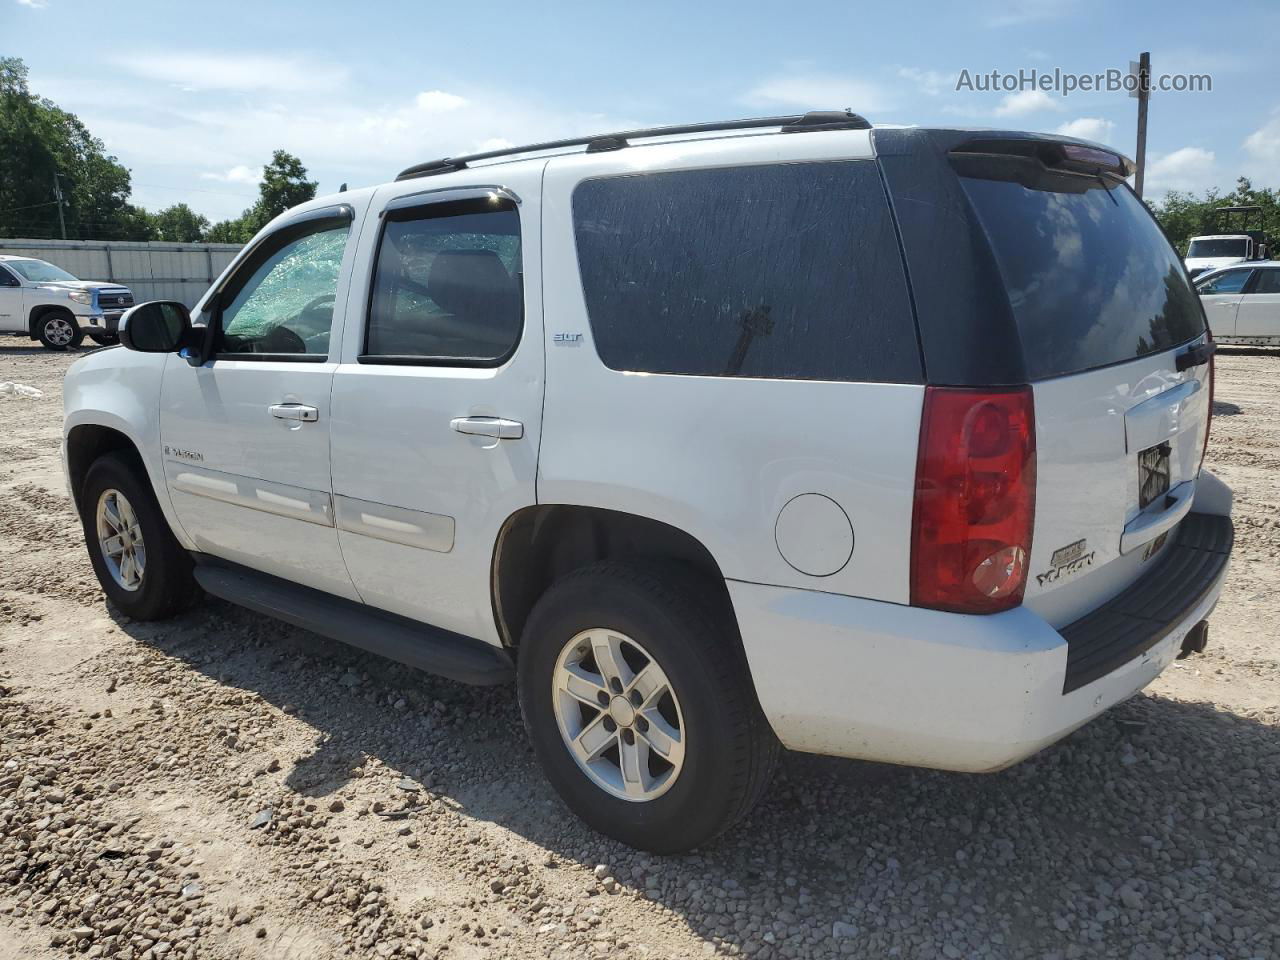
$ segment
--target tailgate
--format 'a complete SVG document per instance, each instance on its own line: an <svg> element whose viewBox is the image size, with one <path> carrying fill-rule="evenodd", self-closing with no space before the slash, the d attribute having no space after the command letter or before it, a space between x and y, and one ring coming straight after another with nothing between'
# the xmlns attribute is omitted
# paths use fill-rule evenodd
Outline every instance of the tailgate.
<svg viewBox="0 0 1280 960"><path fill-rule="evenodd" d="M1024 603L1055 626L1064 626L1107 601L1144 573L1171 539L1171 531L1190 510L1210 416L1209 365L1201 364L1179 372L1175 363L1184 348L1113 367L1039 382L1033 386L1037 424L1037 507Z"/></svg>

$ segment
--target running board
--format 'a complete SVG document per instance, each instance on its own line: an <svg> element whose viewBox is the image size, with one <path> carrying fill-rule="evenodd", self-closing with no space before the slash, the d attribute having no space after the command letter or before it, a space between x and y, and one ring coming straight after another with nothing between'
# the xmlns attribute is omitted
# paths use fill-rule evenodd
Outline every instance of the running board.
<svg viewBox="0 0 1280 960"><path fill-rule="evenodd" d="M473 685L493 685L511 682L515 672L506 652L490 644L246 568L225 566L211 558L197 555L194 577L205 591L227 601L286 622L315 633L446 678Z"/></svg>

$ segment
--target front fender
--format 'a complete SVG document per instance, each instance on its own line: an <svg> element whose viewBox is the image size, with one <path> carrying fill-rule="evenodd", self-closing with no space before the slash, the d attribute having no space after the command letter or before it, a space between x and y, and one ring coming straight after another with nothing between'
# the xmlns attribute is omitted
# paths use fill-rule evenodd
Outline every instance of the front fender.
<svg viewBox="0 0 1280 960"><path fill-rule="evenodd" d="M69 489L71 484L66 454L68 440L77 429L90 426L111 429L126 437L139 455L163 513L171 529L185 549L195 548L183 529L173 508L165 480L159 422L159 407L164 367L172 355L140 353L117 347L93 352L78 360L69 368L64 381L63 461Z"/></svg>

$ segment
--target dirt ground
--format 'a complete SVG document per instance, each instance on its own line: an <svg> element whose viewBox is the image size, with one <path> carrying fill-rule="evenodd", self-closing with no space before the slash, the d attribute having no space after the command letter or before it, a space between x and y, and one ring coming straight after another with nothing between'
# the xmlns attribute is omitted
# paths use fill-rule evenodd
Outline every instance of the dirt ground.
<svg viewBox="0 0 1280 960"><path fill-rule="evenodd" d="M1280 509L1280 352L1221 355L1210 466L1236 490L1237 551L1205 655L1175 664L1147 691L1033 759L998 775L969 776L789 755L760 809L713 848L680 859L643 856L585 830L561 805L533 764L510 689L473 689L430 677L212 600L172 623L133 624L107 607L92 575L59 468L62 375L74 355L52 355L0 340L0 379L34 385L44 398L0 397L0 960L88 955L132 958L547 957L685 958L719 953L760 957L1272 957L1280 955Z"/></svg>

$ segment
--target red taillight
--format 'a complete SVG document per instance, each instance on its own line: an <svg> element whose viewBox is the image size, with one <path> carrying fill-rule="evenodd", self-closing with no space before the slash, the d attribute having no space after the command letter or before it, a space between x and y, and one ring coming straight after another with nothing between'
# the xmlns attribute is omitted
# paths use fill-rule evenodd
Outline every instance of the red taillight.
<svg viewBox="0 0 1280 960"><path fill-rule="evenodd" d="M1036 481L1034 412L1030 386L997 391L929 386L925 392L916 475L911 558L911 605L967 613L990 613L1017 606L1022 600L1031 545Z"/></svg>

